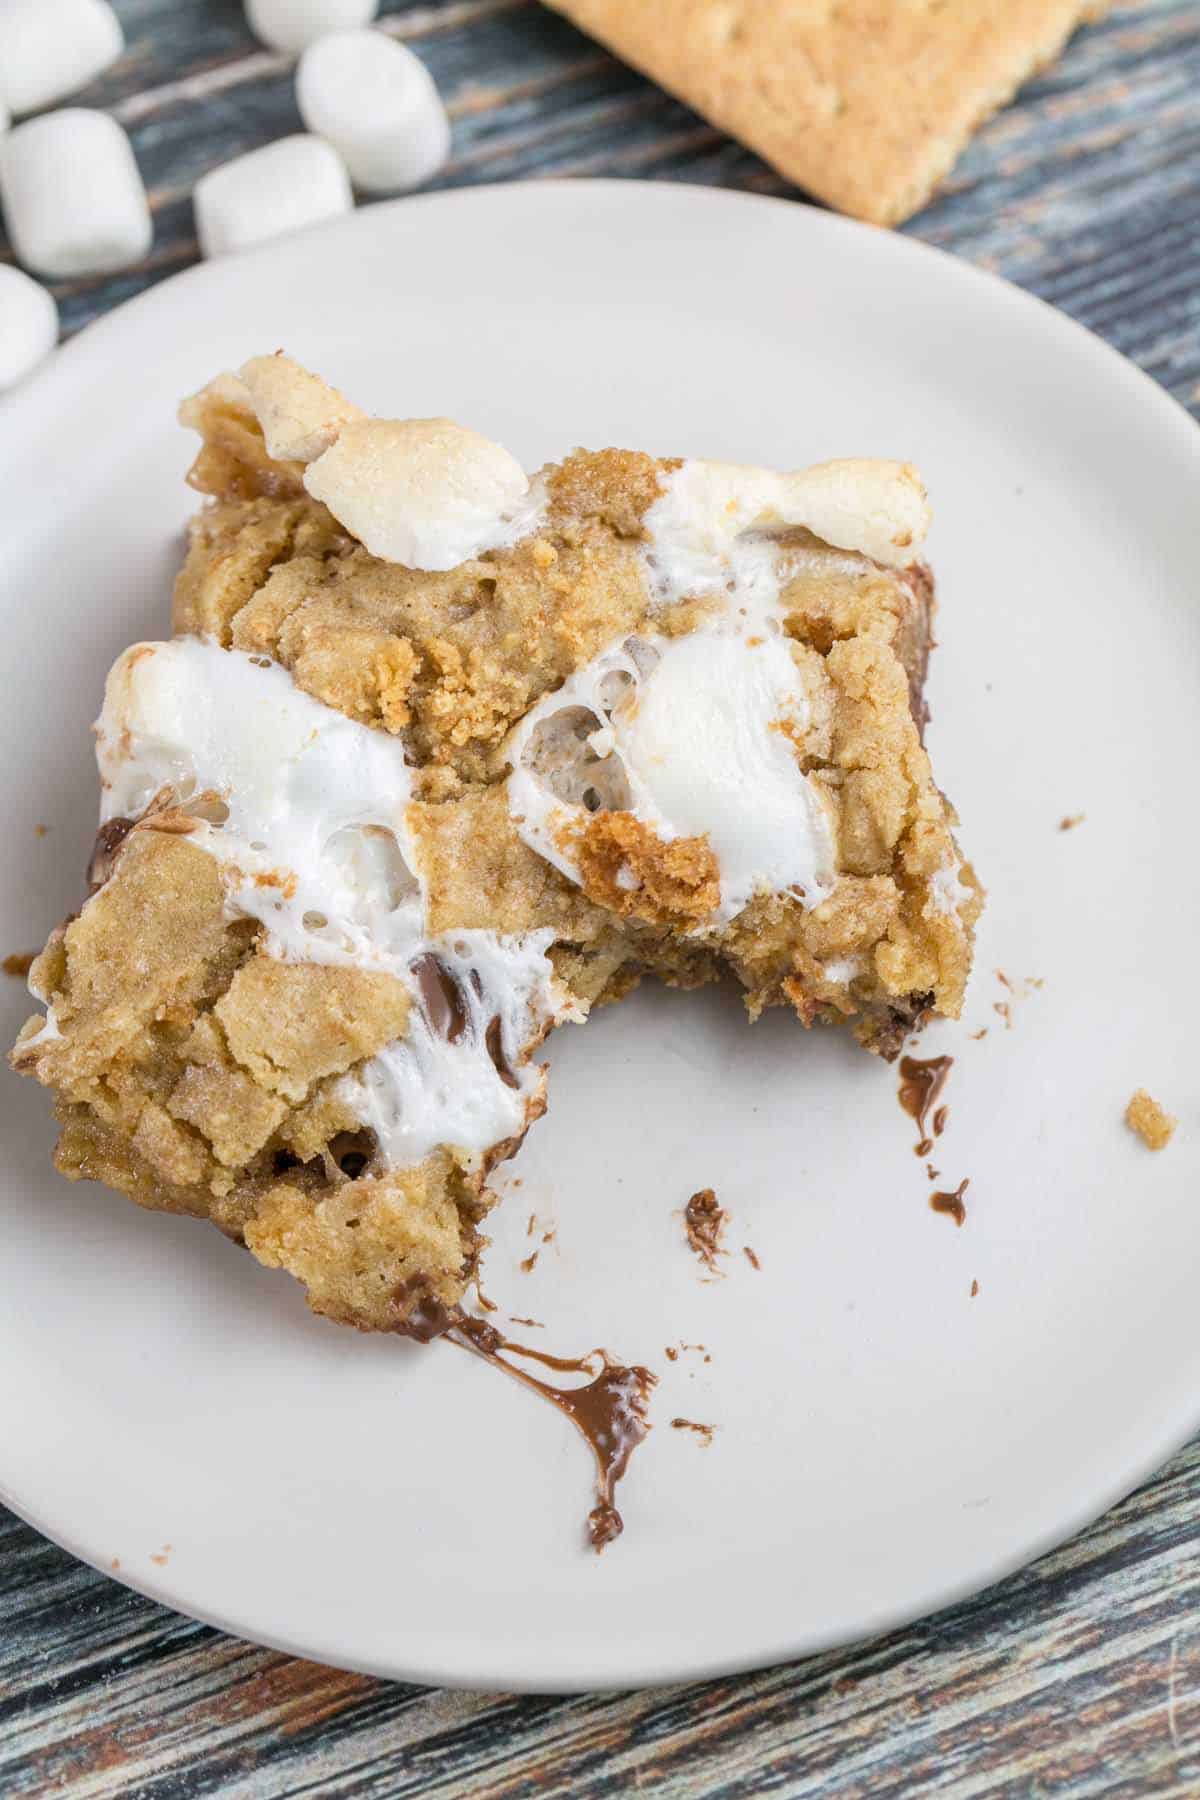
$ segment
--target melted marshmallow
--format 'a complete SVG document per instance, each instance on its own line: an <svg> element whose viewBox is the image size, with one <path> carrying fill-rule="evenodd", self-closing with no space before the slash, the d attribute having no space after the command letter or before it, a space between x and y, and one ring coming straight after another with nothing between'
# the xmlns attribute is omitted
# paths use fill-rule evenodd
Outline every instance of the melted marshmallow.
<svg viewBox="0 0 1200 1800"><path fill-rule="evenodd" d="M972 899L972 890L960 880L961 864L955 860L937 869L932 876L930 882L931 901L935 910L942 914L956 914Z"/></svg>
<svg viewBox="0 0 1200 1800"><path fill-rule="evenodd" d="M516 1057L553 1011L546 951L555 934L549 929L507 940L485 930L464 931L440 942L436 950L443 977L454 989L464 1017L461 1032L454 1038L424 1028L389 1046L338 1083L338 1094L373 1132L393 1167L411 1164L442 1143L486 1149L523 1132L531 1083L521 1086ZM481 1079L480 1045L487 1055L492 1077ZM493 1063L487 1047L490 1030L500 1067Z"/></svg>
<svg viewBox="0 0 1200 1800"><path fill-rule="evenodd" d="M810 706L787 642L776 633L746 633L727 623L680 638L629 639L603 653L532 710L510 739L509 807L522 839L572 880L579 880L570 834L599 809L628 810L665 842L681 836L706 836L719 864L721 897L712 925L732 920L757 892L787 892L814 905L832 890L836 875L832 830L818 790L801 771L791 733L802 738ZM637 886L631 871L622 885Z"/></svg>
<svg viewBox="0 0 1200 1800"><path fill-rule="evenodd" d="M347 718L300 691L280 666L194 637L134 646L113 666L97 731L99 764L105 785L102 818L138 817L167 789L197 820L188 840L222 862L230 913L259 920L266 928L265 950L284 960L349 965L393 974L414 997L407 1034L345 1079L339 1089L377 1134L381 1159L393 1166L419 1158L439 1144L453 1144L470 1162L525 1127L528 1101L542 1088L543 1071L520 1060L527 1046L561 1011L546 950L551 932L510 940L484 931L444 940L426 935L424 899L406 821L412 778L399 741ZM467 1003L464 1028L453 1044L441 1037L423 1002L413 965L432 955L451 973Z"/></svg>

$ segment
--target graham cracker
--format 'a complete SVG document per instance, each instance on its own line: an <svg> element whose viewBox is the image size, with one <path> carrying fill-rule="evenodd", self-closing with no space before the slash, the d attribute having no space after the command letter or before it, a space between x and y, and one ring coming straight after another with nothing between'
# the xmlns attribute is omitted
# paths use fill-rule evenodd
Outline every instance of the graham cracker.
<svg viewBox="0 0 1200 1800"><path fill-rule="evenodd" d="M1010 99L1023 81L1055 57L1080 21L1101 16L1111 0L549 0L558 11L762 156L788 178L840 210L877 224L897 224L925 204L979 124Z"/></svg>

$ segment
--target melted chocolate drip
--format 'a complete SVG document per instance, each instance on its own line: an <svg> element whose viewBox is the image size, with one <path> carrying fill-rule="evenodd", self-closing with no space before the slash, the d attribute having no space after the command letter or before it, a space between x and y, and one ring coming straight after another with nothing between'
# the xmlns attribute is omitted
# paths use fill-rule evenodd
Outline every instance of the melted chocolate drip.
<svg viewBox="0 0 1200 1800"><path fill-rule="evenodd" d="M85 876L90 896L99 890L110 878L117 854L137 821L118 815L104 823L97 832Z"/></svg>
<svg viewBox="0 0 1200 1800"><path fill-rule="evenodd" d="M646 1415L650 1394L658 1379L646 1367L622 1365L600 1348L580 1357L564 1357L510 1340L489 1323L443 1304L429 1295L418 1277L399 1286L395 1300L408 1309L398 1331L425 1343L442 1336L468 1350L549 1401L572 1422L590 1446L595 1459L597 1503L587 1517L588 1539L597 1552L623 1532L623 1521L614 1503L615 1486L626 1472L630 1458L650 1428ZM503 1352L537 1362L553 1372L591 1375L591 1380L577 1387L563 1387L539 1377L509 1361Z"/></svg>
<svg viewBox="0 0 1200 1800"><path fill-rule="evenodd" d="M461 1316L448 1335L548 1400L573 1423L592 1449L597 1469L597 1503L588 1516L588 1539L597 1552L623 1532L623 1520L614 1503L615 1486L625 1473L633 1452L649 1430L645 1409L657 1377L644 1367L619 1364L602 1349L570 1359L511 1341L482 1320ZM562 1387L533 1375L506 1360L501 1351L533 1360L554 1372L592 1374L592 1379L579 1387Z"/></svg>
<svg viewBox="0 0 1200 1800"><path fill-rule="evenodd" d="M919 1137L914 1151L920 1157L927 1157L932 1149L934 1140L944 1130L949 1110L938 1104L954 1059L947 1055L924 1060L907 1056L900 1061L899 1099L902 1107L916 1123Z"/></svg>
<svg viewBox="0 0 1200 1800"><path fill-rule="evenodd" d="M403 1317L395 1329L402 1335L409 1336L421 1343L428 1343L450 1331L462 1316L460 1307L448 1306L431 1294L423 1277L414 1275L398 1285L393 1297L398 1308L403 1311Z"/></svg>
<svg viewBox="0 0 1200 1800"><path fill-rule="evenodd" d="M458 983L440 959L431 953L425 953L414 960L410 969L417 983L423 1009L435 1034L450 1043L456 1043L467 1026L467 1012Z"/></svg>
<svg viewBox="0 0 1200 1800"><path fill-rule="evenodd" d="M684 1213L685 1228L689 1247L700 1259L710 1273L719 1273L717 1259L723 1252L721 1241L728 1214L719 1204L713 1189L709 1188L694 1193L688 1201Z"/></svg>
<svg viewBox="0 0 1200 1800"><path fill-rule="evenodd" d="M961 1227L965 1221L967 1210L965 1205L964 1196L969 1184L969 1178L965 1178L953 1192L935 1192L930 1199L930 1207L936 1212L952 1217L956 1225Z"/></svg>

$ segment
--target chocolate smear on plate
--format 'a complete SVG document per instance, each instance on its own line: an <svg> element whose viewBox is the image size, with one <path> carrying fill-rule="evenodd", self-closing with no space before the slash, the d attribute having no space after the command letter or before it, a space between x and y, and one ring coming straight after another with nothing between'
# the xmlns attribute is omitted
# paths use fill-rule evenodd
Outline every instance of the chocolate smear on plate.
<svg viewBox="0 0 1200 1800"><path fill-rule="evenodd" d="M935 1192L930 1199L930 1206L935 1212L952 1217L956 1225L960 1227L964 1224L967 1213L964 1196L969 1184L969 1178L965 1178L953 1192Z"/></svg>
<svg viewBox="0 0 1200 1800"><path fill-rule="evenodd" d="M718 1258L724 1254L721 1240L729 1214L720 1205L712 1187L695 1192L688 1201L683 1214L688 1245L711 1275L722 1273L718 1266Z"/></svg>
<svg viewBox="0 0 1200 1800"><path fill-rule="evenodd" d="M484 1320L420 1294L398 1330L424 1343L440 1337L465 1349L545 1399L569 1419L590 1446L596 1464L596 1503L587 1516L587 1536L597 1552L620 1535L625 1525L615 1503L615 1488L627 1470L631 1455L649 1432L648 1403L658 1377L640 1365L624 1365L600 1347L578 1357L565 1357L511 1340ZM555 1373L591 1377L578 1385L560 1385L518 1365L512 1357L534 1362ZM406 1282L396 1296L402 1304L411 1298L412 1288Z"/></svg>
<svg viewBox="0 0 1200 1800"><path fill-rule="evenodd" d="M939 1103L954 1059L949 1055L926 1059L904 1056L900 1064L899 1100L902 1108L916 1123L919 1138L914 1151L918 1157L926 1158L932 1149L934 1140L944 1130L949 1109Z"/></svg>

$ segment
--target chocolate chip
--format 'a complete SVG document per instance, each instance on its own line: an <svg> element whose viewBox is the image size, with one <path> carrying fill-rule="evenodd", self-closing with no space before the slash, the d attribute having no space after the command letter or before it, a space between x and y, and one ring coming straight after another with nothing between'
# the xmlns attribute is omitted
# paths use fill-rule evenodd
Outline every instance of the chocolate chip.
<svg viewBox="0 0 1200 1800"><path fill-rule="evenodd" d="M117 816L105 822L97 832L86 872L86 879L90 894L95 893L107 882L113 871L117 854L137 821L121 816Z"/></svg>
<svg viewBox="0 0 1200 1800"><path fill-rule="evenodd" d="M411 971L417 982L423 1009L434 1033L449 1043L456 1043L467 1026L467 1013L460 988L454 976L442 961L430 952L417 957L411 966Z"/></svg>

